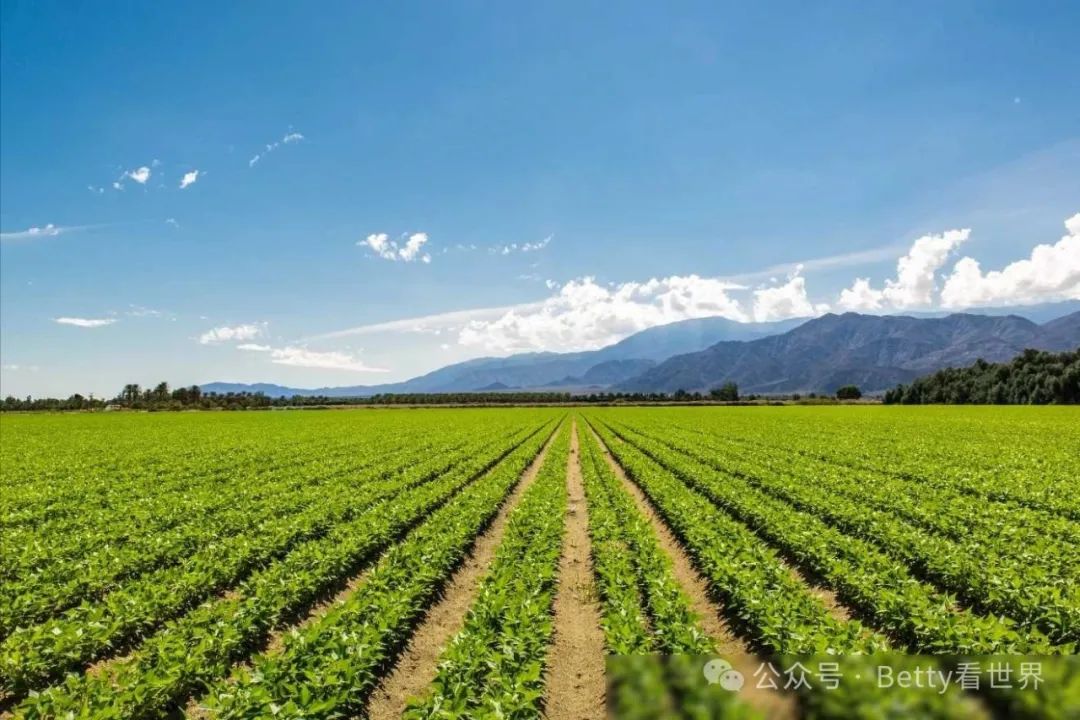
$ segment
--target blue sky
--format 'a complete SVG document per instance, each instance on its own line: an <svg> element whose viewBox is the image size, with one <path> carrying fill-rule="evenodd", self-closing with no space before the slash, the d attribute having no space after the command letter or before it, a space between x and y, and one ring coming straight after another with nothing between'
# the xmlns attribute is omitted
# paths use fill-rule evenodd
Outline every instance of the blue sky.
<svg viewBox="0 0 1080 720"><path fill-rule="evenodd" d="M163 3L116 6L10 2L2 6L0 65L0 354L4 394L115 393L124 382L271 381L301 387L394 381L475 355L596 347L653 324L712 313L750 321L850 309L879 312L1026 304L1080 296L1080 219L1064 224L1080 212L1080 7L1075 3L827 3L731 4L489 3Z"/></svg>

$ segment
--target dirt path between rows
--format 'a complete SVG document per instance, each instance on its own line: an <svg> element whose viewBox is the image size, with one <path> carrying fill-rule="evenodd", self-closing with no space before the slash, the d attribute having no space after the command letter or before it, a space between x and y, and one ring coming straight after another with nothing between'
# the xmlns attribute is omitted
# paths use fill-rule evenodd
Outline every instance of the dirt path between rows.
<svg viewBox="0 0 1080 720"><path fill-rule="evenodd" d="M592 565L587 510L579 457L576 419L572 425L571 445L567 471L568 502L563 550L560 562L558 590L554 602L554 641L548 652L548 667L545 698L545 716L551 720L582 720L605 718L605 649Z"/></svg>
<svg viewBox="0 0 1080 720"><path fill-rule="evenodd" d="M610 468L620 480L640 511L650 523L662 549L672 561L673 573L699 619L702 629L714 640L718 654L725 657L748 680L739 694L740 699L752 706L767 717L782 720L794 718L798 716L798 704L794 694L757 688L752 675L758 665L746 642L732 631L724 617L722 607L710 597L707 581L694 567L686 551L638 485L632 481L612 455L601 438L590 428L592 436L598 444Z"/></svg>
<svg viewBox="0 0 1080 720"><path fill-rule="evenodd" d="M629 493L642 515L649 521L662 549L672 562L674 576L686 595L706 634L714 640L719 654L740 654L749 652L747 646L730 628L724 618L721 607L710 598L707 582L694 567L686 551L638 485L630 480L598 435L590 427L590 431L597 442L610 468L620 480L624 489Z"/></svg>
<svg viewBox="0 0 1080 720"><path fill-rule="evenodd" d="M366 716L374 720L398 719L405 709L410 698L421 695L435 679L439 657L452 638L463 628L468 611L477 597L482 579L486 574L505 533L508 515L517 506L525 492L533 483L557 434L557 429L530 464L499 510L491 525L479 536L468 556L443 589L440 600L429 609L391 671L374 691L368 705Z"/></svg>

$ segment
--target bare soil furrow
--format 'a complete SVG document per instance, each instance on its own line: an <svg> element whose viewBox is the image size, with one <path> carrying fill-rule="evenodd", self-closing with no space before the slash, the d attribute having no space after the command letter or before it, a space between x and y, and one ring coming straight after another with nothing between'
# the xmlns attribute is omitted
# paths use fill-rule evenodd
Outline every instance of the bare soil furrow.
<svg viewBox="0 0 1080 720"><path fill-rule="evenodd" d="M492 523L477 539L466 560L454 574L442 591L440 600L430 608L392 669L371 696L366 715L373 720L387 720L400 717L406 708L409 699L422 694L436 677L439 656L451 640L463 627L469 610L476 598L483 578L489 569L506 530L507 518L536 478L557 432L554 432L526 470L517 484L504 502Z"/></svg>
<svg viewBox="0 0 1080 720"><path fill-rule="evenodd" d="M546 683L545 716L553 720L582 720L605 717L605 652L600 611L594 584L585 494L579 462L579 451L575 420L571 436L571 446L567 470L568 503L567 510L567 525L560 566L558 591L554 603L554 640L548 654L548 669Z"/></svg>
<svg viewBox="0 0 1080 720"><path fill-rule="evenodd" d="M725 619L722 608L710 598L707 582L694 567L688 554L640 488L630 480L596 433L590 429L593 437L598 443L609 466L621 481L625 490L631 495L638 509L649 521L664 551L672 561L674 575L688 598L694 611L698 615L702 628L716 643L718 652L722 654L735 654L748 652L747 644L734 633Z"/></svg>

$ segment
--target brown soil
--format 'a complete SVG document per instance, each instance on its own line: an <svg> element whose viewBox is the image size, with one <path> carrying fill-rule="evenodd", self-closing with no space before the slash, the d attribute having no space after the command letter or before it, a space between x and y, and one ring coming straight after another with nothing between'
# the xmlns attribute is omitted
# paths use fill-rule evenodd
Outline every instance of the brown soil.
<svg viewBox="0 0 1080 720"><path fill-rule="evenodd" d="M757 688L753 672L758 668L758 663L745 641L734 633L724 618L722 607L710 597L707 582L695 569L688 554L641 489L626 474L598 435L590 429L608 464L632 498L638 509L651 525L662 549L671 560L673 573L697 616L703 631L716 642L717 653L725 657L747 679L743 689L739 691L739 698L769 718L785 720L798 716L798 700L792 693Z"/></svg>
<svg viewBox="0 0 1080 720"><path fill-rule="evenodd" d="M844 622L850 621L853 617L853 612L840 601L836 593L800 570L785 561L781 560L789 570L791 577L807 588L809 592L823 604L831 616L835 619Z"/></svg>
<svg viewBox="0 0 1080 720"><path fill-rule="evenodd" d="M673 574L691 603L691 607L698 617L703 630L716 642L718 653L725 654L748 653L747 645L734 634L724 619L721 607L710 599L707 582L695 569L689 556L640 488L628 478L623 469L615 460L599 437L593 431L593 436L599 444L610 468L622 482L624 489L630 494L638 509L651 525L662 549L672 561Z"/></svg>
<svg viewBox="0 0 1080 720"><path fill-rule="evenodd" d="M525 491L531 486L537 475L555 435L553 434L523 474L520 480L501 507L492 524L477 539L467 559L454 574L444 589L440 600L430 608L391 672L385 676L370 698L366 716L374 720L387 720L401 717L409 699L422 694L435 678L439 656L450 641L463 627L469 610L476 598L483 578L491 564L505 532L508 515L518 504Z"/></svg>
<svg viewBox="0 0 1080 720"><path fill-rule="evenodd" d="M567 525L560 564L558 589L554 602L554 642L549 650L545 700L545 716L553 720L579 720L605 717L605 652L597 594L594 587L586 504L579 460L579 452L575 420L572 428L571 451L568 459L567 478L568 494Z"/></svg>

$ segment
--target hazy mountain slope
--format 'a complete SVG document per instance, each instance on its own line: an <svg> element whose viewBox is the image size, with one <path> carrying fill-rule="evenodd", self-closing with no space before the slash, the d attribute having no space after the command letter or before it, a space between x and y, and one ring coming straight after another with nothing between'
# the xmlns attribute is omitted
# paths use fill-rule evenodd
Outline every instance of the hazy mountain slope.
<svg viewBox="0 0 1080 720"><path fill-rule="evenodd" d="M202 386L204 391L220 392L262 391L271 396L292 395L363 396L381 393L406 393L474 391L497 384L517 388L539 388L553 385L609 385L639 374L655 363L676 355L701 350L721 340L758 338L787 330L804 321L800 319L771 323L741 323L717 317L683 321L644 330L607 347L596 350L568 353L522 353L503 358L478 358L447 366L403 382L382 385L300 389L266 384L212 383ZM637 361L636 366L623 361Z"/></svg>
<svg viewBox="0 0 1080 720"><path fill-rule="evenodd" d="M1080 312L1054 321L1043 327L1021 317L956 314L943 318L917 318L902 316L871 316L849 313L842 315L829 314L810 321L786 333L748 342L721 342L705 350L671 358L639 376L618 385L618 390L672 392L678 389L704 390L732 380L745 392L832 391L841 384L856 383L866 391L879 391L942 367L968 365L980 357L989 361L1007 361L1027 347L1059 351L1080 344Z"/></svg>

